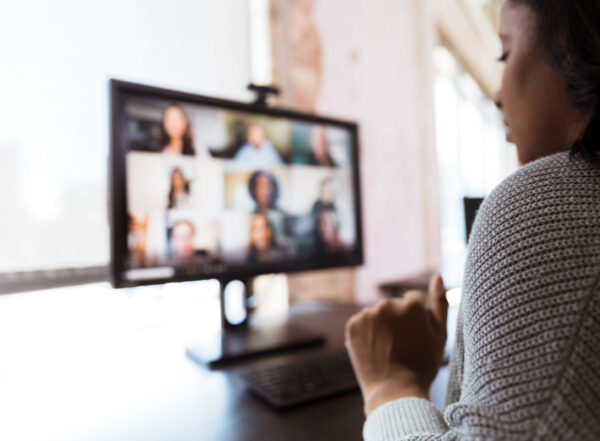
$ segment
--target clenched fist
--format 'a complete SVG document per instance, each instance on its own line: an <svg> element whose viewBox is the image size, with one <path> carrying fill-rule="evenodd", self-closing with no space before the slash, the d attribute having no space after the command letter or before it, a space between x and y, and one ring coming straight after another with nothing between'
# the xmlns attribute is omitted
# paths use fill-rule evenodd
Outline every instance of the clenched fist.
<svg viewBox="0 0 600 441"><path fill-rule="evenodd" d="M446 322L448 305L441 275L436 275L431 279L427 294L420 291L408 291L402 298L385 300L374 306L366 308L349 319L346 326L345 342L362 392L367 415L382 404L399 398L410 397L428 398L428 391L441 364L446 338Z"/></svg>

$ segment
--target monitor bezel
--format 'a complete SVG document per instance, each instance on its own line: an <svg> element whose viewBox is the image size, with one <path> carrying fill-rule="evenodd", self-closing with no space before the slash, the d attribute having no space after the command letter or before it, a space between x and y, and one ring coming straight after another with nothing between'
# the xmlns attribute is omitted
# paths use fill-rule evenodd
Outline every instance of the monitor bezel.
<svg viewBox="0 0 600 441"><path fill-rule="evenodd" d="M110 278L113 287L120 288L148 285L213 279L224 280L248 279L262 274L281 273L291 273L358 266L364 263L361 198L360 185L360 168L359 133L358 126L355 122L277 107L272 107L246 103L114 79L110 79L110 113L109 192L110 241L111 247ZM254 265L246 270L229 271L221 273L183 275L179 274L168 278L129 280L124 277L125 261L128 256L127 241L127 212L126 173L125 169L127 146L122 142L125 116L123 99L132 95L139 95L172 101L180 101L223 109L299 120L305 122L336 126L349 130L352 135L352 164L356 233L356 241L354 252L334 261L273 262L258 266Z"/></svg>

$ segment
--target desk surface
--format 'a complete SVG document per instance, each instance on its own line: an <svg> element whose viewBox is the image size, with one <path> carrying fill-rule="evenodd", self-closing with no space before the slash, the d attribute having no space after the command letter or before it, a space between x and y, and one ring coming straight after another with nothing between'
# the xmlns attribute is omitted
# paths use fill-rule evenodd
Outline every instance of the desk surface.
<svg viewBox="0 0 600 441"><path fill-rule="evenodd" d="M98 311L111 294L100 293L96 305L83 302L80 295L72 294L60 310L52 309L52 296L40 296L27 303L27 294L19 294L9 301L0 301L0 440L61 440L129 440L220 440L360 440L364 418L360 394L356 392L286 411L276 411L246 391L244 384L231 371L236 367L212 371L185 357L185 339L167 326L156 325L123 327L119 322L125 322L142 308L124 308L122 299ZM288 353L277 357L298 357L342 347L344 321L357 308L349 305L314 304L298 306L292 310L291 320L327 333L327 346ZM252 363L264 363L266 359L260 359Z"/></svg>
<svg viewBox="0 0 600 441"><path fill-rule="evenodd" d="M70 288L59 294L22 294L0 297L0 440L71 441L152 440L237 440L360 440L364 419L360 394L355 392L285 411L276 411L248 392L241 380L232 373L235 368L211 371L185 357L185 344L195 336L193 332L176 332L173 324L180 320L182 310L191 310L192 322L197 323L198 305L181 305L178 295L167 295L158 302L151 301L152 295L143 295L141 303L104 286L91 293L83 293L77 288ZM327 345L276 356L279 358L294 358L342 348L344 323L357 308L351 305L307 304L293 307L290 321L304 324L327 335ZM432 391L432 400L441 402L446 378L443 371L436 381L441 392ZM168 315L171 308L175 319L166 323L147 318ZM265 363L274 358L269 356L252 363Z"/></svg>

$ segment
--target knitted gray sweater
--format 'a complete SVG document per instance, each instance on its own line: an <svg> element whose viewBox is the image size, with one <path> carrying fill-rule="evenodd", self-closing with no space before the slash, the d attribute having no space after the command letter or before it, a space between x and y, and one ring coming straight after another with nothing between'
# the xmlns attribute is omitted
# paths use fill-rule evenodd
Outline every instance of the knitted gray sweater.
<svg viewBox="0 0 600 441"><path fill-rule="evenodd" d="M581 160L571 160L565 152L540 159L523 167L500 184L483 203L472 230L465 270L455 349L452 359L446 409L443 416L429 401L413 398L401 399L384 405L372 412L365 424L364 435L366 441L429 440L527 440L600 439L600 171Z"/></svg>

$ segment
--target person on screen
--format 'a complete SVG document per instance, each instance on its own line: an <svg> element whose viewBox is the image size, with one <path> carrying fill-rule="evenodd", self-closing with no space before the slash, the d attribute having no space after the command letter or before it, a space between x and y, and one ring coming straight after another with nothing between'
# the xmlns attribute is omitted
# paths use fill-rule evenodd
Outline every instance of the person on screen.
<svg viewBox="0 0 600 441"><path fill-rule="evenodd" d="M279 154L270 141L266 140L264 131L262 127L256 124L253 124L248 127L246 134L246 143L242 145L235 155L234 160L249 166L256 167L261 167L281 165L283 162Z"/></svg>
<svg viewBox="0 0 600 441"><path fill-rule="evenodd" d="M160 139L160 143L163 152L176 155L195 155L195 150L193 142L192 132L190 122L182 107L172 103L164 111L162 119Z"/></svg>
<svg viewBox="0 0 600 441"><path fill-rule="evenodd" d="M128 213L127 217L128 221L128 236L127 238L129 251L135 265L140 266L144 265L146 258L148 226L149 217L147 213Z"/></svg>
<svg viewBox="0 0 600 441"><path fill-rule="evenodd" d="M280 259L284 257L286 253L284 247L280 247L277 243L273 226L265 214L255 213L252 217L250 225L249 244L247 257L247 261L252 263L268 261Z"/></svg>
<svg viewBox="0 0 600 441"><path fill-rule="evenodd" d="M248 190L256 205L253 213L260 213L266 215L278 237L289 237L293 235L292 231L293 227L293 219L283 210L277 205L279 194L279 185L276 178L270 173L260 170L253 173L248 182Z"/></svg>
<svg viewBox="0 0 600 441"><path fill-rule="evenodd" d="M192 223L188 221L179 221L173 225L170 235L171 241L171 246L176 260L185 260L194 256L195 252L194 243L195 229Z"/></svg>
<svg viewBox="0 0 600 441"><path fill-rule="evenodd" d="M248 189L251 196L256 204L255 212L264 213L270 210L278 210L276 205L279 194L279 186L275 177L271 174L267 172L258 170L252 174L248 182Z"/></svg>
<svg viewBox="0 0 600 441"><path fill-rule="evenodd" d="M325 128L321 125L317 125L312 128L310 136L310 145L311 149L307 156L306 163L310 165L326 167L336 167L336 164L331 156L329 152L329 144Z"/></svg>
<svg viewBox="0 0 600 441"><path fill-rule="evenodd" d="M172 209L189 208L190 204L190 191L189 182L186 181L182 171L180 168L174 168L171 174L170 184L170 188L168 196L168 209Z"/></svg>
<svg viewBox="0 0 600 441"><path fill-rule="evenodd" d="M319 192L319 199L313 204L312 213L314 218L316 222L321 211L328 209L334 210L336 209L334 201L333 180L330 178L326 178L321 181Z"/></svg>
<svg viewBox="0 0 600 441"><path fill-rule="evenodd" d="M339 228L340 228L338 215L335 209L327 208L320 211L318 215L316 227L316 251L319 256L329 256L339 254L344 252L348 249L339 236Z"/></svg>

